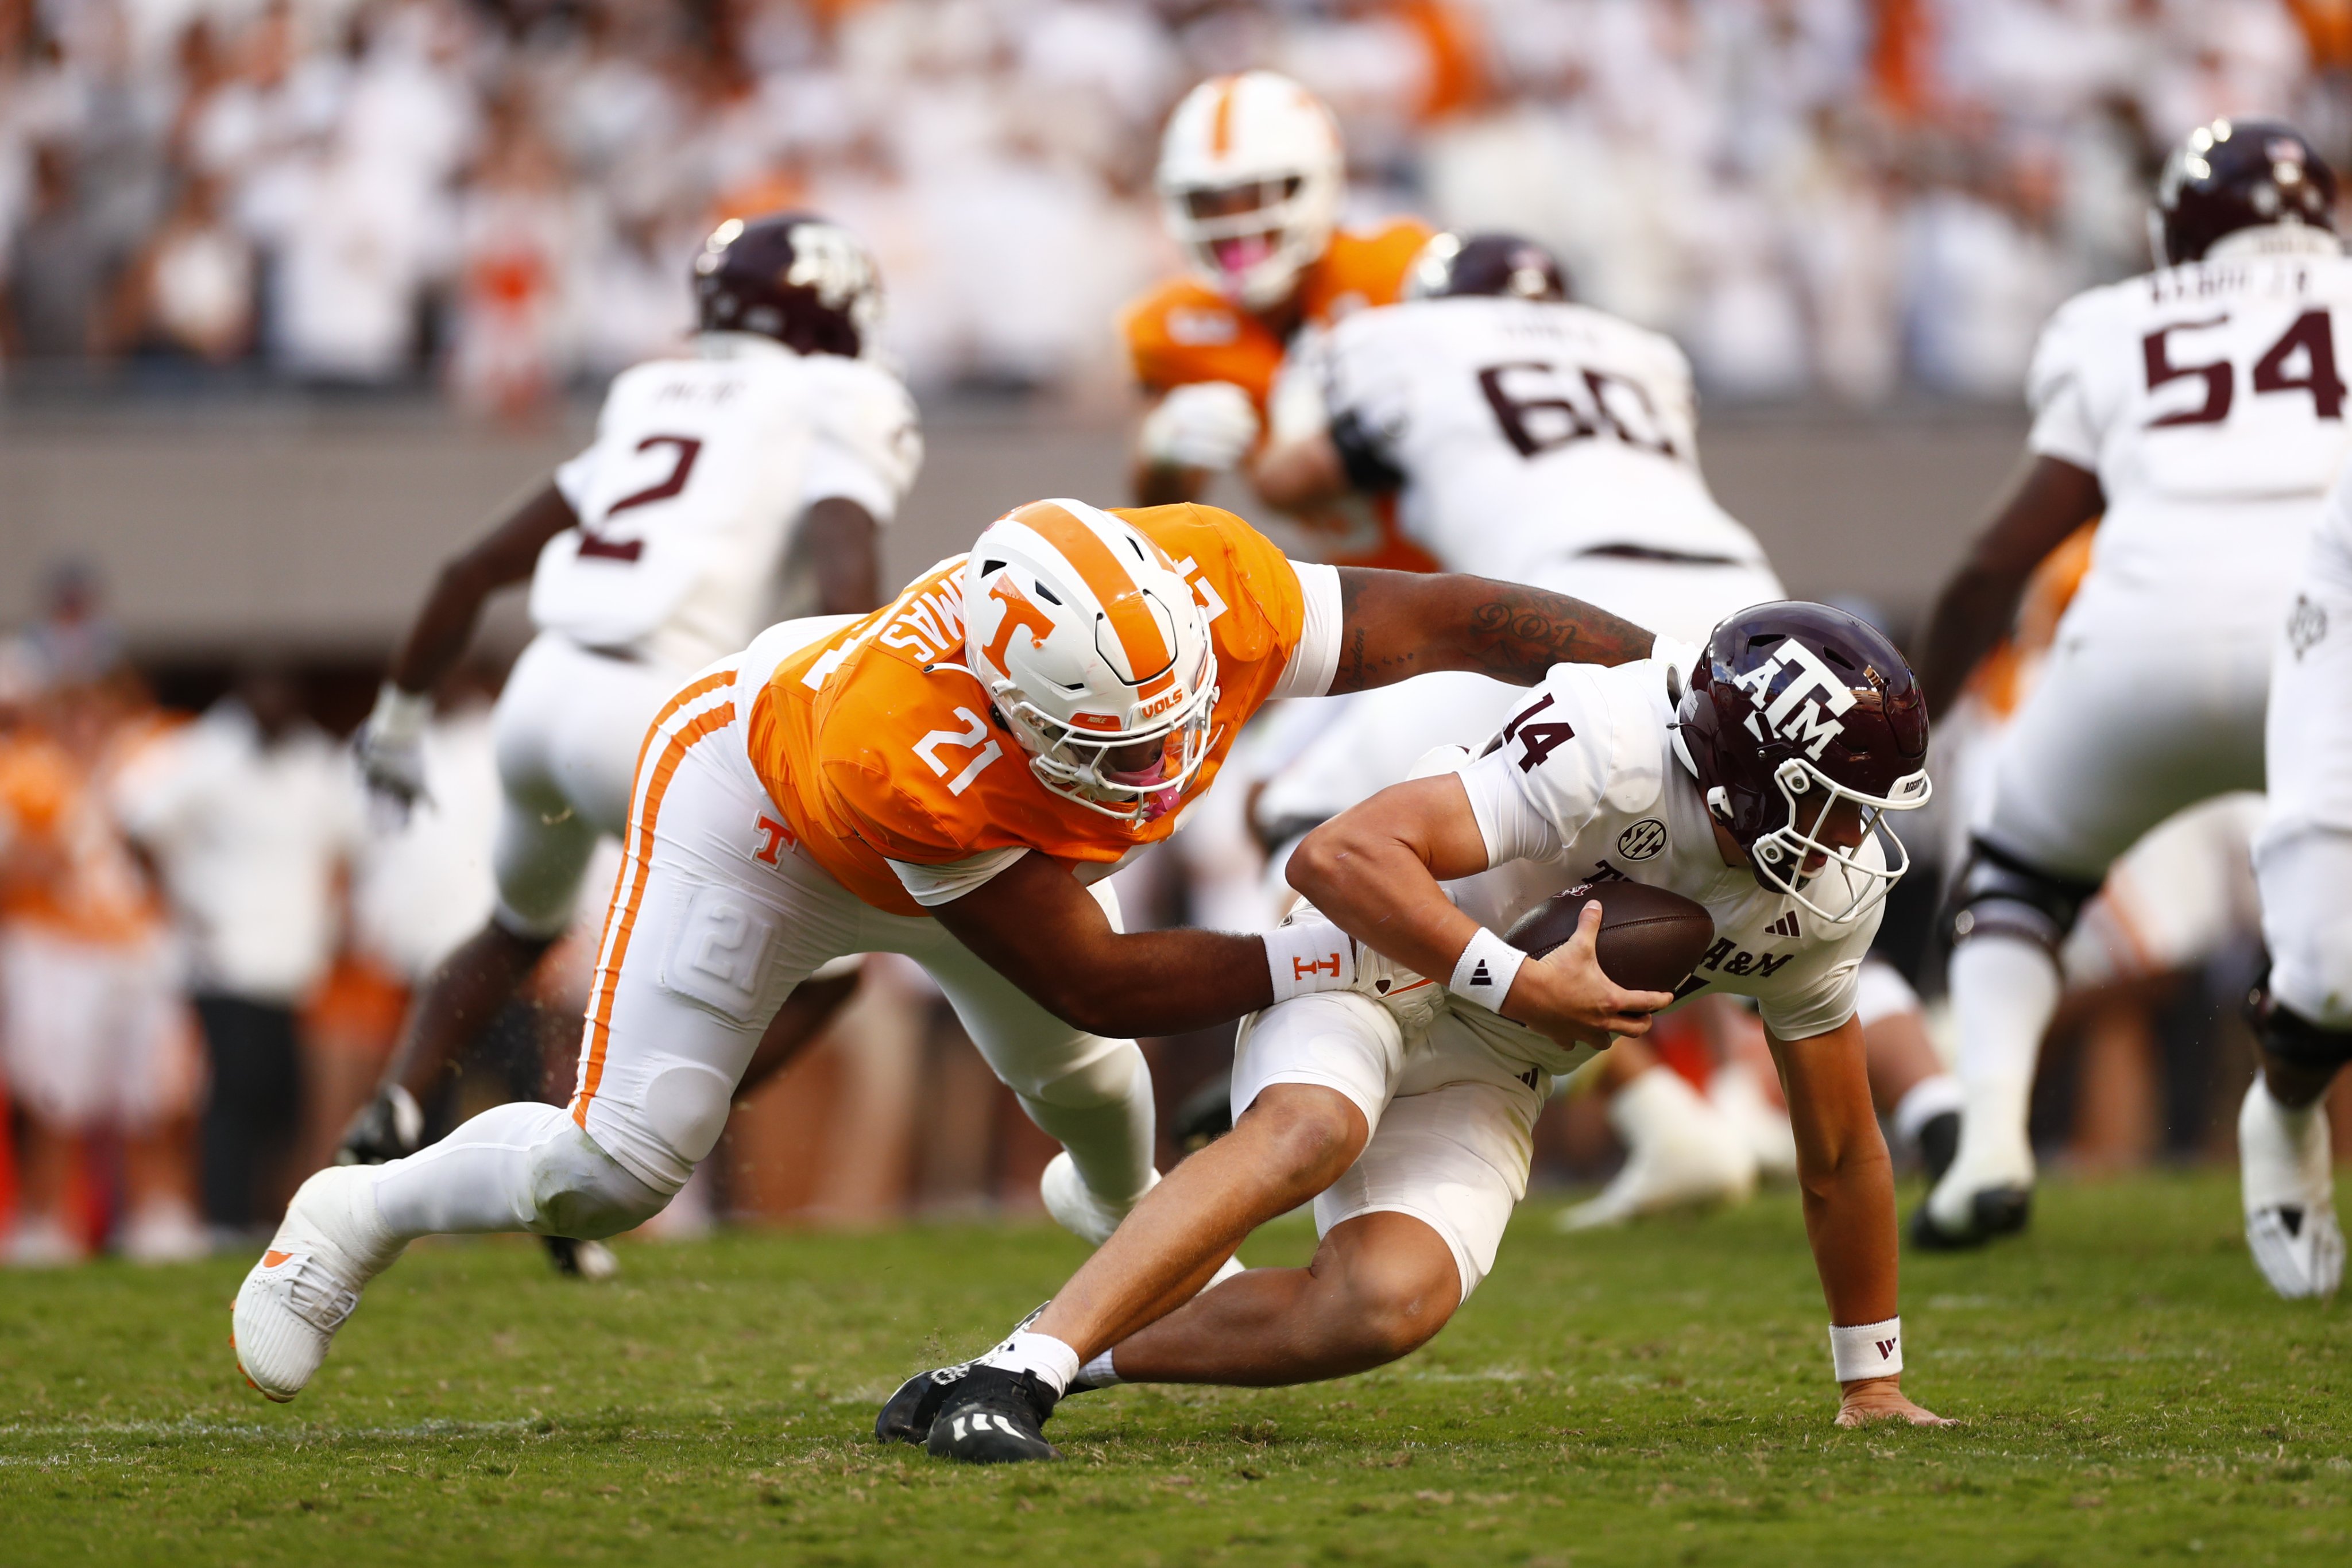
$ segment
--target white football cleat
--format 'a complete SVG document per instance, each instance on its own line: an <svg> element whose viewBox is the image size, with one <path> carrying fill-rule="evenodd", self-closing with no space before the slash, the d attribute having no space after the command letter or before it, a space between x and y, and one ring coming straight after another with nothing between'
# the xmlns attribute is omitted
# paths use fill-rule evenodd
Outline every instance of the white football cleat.
<svg viewBox="0 0 2352 1568"><path fill-rule="evenodd" d="M2242 1195L2248 1243L2257 1267L2279 1296L2288 1299L2331 1298L2341 1283L2347 1245L2334 1208L2329 1129L2324 1108L2316 1104L2298 1112L2279 1105L2259 1074L2242 1102L2239 1124Z"/></svg>
<svg viewBox="0 0 2352 1568"><path fill-rule="evenodd" d="M243 1282L234 1303L232 1343L240 1368L252 1386L274 1402L288 1402L299 1393L322 1363L337 1330L356 1308L364 1284L396 1258L404 1244L388 1236L374 1210L373 1168L353 1166L327 1167L310 1177L298 1191L268 1249Z"/></svg>
<svg viewBox="0 0 2352 1568"><path fill-rule="evenodd" d="M1758 1166L1747 1141L1720 1113L1669 1068L1659 1065L1639 1074L1617 1092L1609 1107L1609 1121L1629 1150L1625 1165L1597 1197L1562 1212L1555 1221L1559 1230L1573 1231L1621 1224L1643 1215L1746 1199L1755 1186Z"/></svg>
<svg viewBox="0 0 2352 1568"><path fill-rule="evenodd" d="M1718 1066L1708 1081L1706 1100L1745 1140L1754 1158L1759 1178L1776 1182L1793 1182L1797 1176L1797 1152L1790 1120L1786 1111L1768 1102L1753 1068L1742 1061Z"/></svg>
<svg viewBox="0 0 2352 1568"><path fill-rule="evenodd" d="M1927 1249L1948 1250L1976 1248L1996 1238L2022 1231L2029 1221L2036 1166L2025 1126L2018 1118L1979 1114L1973 1105L1962 1117L1959 1150L1952 1164L1913 1216L1913 1240Z"/></svg>
<svg viewBox="0 0 2352 1568"><path fill-rule="evenodd" d="M1101 1199L1088 1188L1067 1151L1055 1154L1041 1176L1040 1195L1050 1215L1066 1229L1097 1248L1104 1244L1134 1204L1116 1207ZM1228 1259L1202 1289L1205 1290L1244 1270L1237 1257ZM1143 1191L1147 1193L1162 1179L1154 1169ZM1140 1192L1133 1202L1140 1202Z"/></svg>

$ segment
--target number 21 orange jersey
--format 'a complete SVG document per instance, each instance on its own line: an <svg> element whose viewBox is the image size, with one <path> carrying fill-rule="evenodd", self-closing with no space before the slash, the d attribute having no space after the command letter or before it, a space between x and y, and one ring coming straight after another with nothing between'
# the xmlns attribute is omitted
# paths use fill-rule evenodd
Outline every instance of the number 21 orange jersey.
<svg viewBox="0 0 2352 1568"><path fill-rule="evenodd" d="M965 665L961 591L961 556L920 575L892 603L785 657L755 700L750 726L751 763L803 851L869 905L902 915L923 913L891 862L934 868L1006 850L1029 849L1055 857L1089 882L1174 830L1182 807L1146 822L1108 817L1044 787L1017 740L993 717L987 690ZM1242 726L1270 696L1315 695L1328 687L1339 648L1336 576L1327 568L1298 567L1238 516L1207 506L1183 505L1116 512L1167 553L1209 613L1218 685L1207 758L1182 793L1186 806L1211 785Z"/></svg>

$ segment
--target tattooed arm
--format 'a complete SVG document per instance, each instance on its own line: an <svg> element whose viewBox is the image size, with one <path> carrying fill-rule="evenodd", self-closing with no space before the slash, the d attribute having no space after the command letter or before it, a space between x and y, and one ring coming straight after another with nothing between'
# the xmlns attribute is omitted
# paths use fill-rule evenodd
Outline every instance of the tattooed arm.
<svg viewBox="0 0 2352 1568"><path fill-rule="evenodd" d="M1515 685L1534 685L1557 663L1624 664L1650 656L1654 633L1580 600L1522 585L1457 574L1425 574L1344 567L1339 571L1343 615L1342 649L1331 692L1345 693L1383 685L1423 673L1466 670Z"/></svg>

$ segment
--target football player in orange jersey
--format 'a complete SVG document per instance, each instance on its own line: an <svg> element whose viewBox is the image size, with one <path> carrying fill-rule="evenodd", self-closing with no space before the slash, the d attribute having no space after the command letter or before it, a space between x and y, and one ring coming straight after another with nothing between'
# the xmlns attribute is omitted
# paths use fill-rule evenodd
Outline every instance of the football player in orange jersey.
<svg viewBox="0 0 2352 1568"><path fill-rule="evenodd" d="M1195 88L1178 106L1165 129L1157 177L1168 225L1192 262L1195 275L1167 280L1128 307L1120 323L1139 382L1157 401L1139 428L1133 487L1146 506L1199 499L1213 474L1235 468L1269 425L1285 423L1275 406L1276 380L1293 340L1360 308L1396 301L1411 264L1434 230L1415 220L1399 218L1368 233L1338 226L1346 183L1341 142L1330 111L1299 83L1270 71L1217 77ZM1350 497L1303 510L1297 519L1327 546L1321 553L1339 563L1432 571L1435 560L1400 535L1388 502Z"/></svg>
<svg viewBox="0 0 2352 1568"><path fill-rule="evenodd" d="M1042 1184L1048 1207L1067 1228L1098 1244L1154 1182L1150 1076L1130 1036L1205 1028L1307 991L1349 988L1399 1009L1425 1005L1431 988L1323 922L1303 921L1262 936L1186 930L1122 934L1102 879L1172 830L1220 769L1242 725L1267 700L1379 686L1424 671L1471 670L1525 685L1561 661L1616 664L1649 655L1653 635L1578 600L1481 579L1295 564L1237 516L1192 504L1114 514L1058 499L1019 507L874 613L782 622L688 684L662 706L640 753L619 880L605 926L571 1106L512 1103L486 1112L420 1154L380 1166L331 1167L307 1181L236 1300L233 1337L247 1377L270 1398L291 1399L314 1374L367 1281L422 1234L524 1230L595 1239L658 1213L714 1145L761 1035L798 983L842 954L890 950L915 957L937 979L991 1067L1063 1148ZM1601 973L1588 942L1528 968L1523 1022L1562 1034L1641 1034L1669 996L1621 990Z"/></svg>

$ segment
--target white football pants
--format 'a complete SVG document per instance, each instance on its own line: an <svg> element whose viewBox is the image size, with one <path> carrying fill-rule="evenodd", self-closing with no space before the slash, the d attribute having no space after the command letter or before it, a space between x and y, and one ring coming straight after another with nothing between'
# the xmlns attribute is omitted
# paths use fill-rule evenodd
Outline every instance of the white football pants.
<svg viewBox="0 0 2352 1568"><path fill-rule="evenodd" d="M2254 861L2264 936L2272 957L2271 989L2288 1009L2325 1029L2352 1029L2352 567L2325 536L2314 541L2312 563L2275 645L2266 746L2270 793L2265 819L2254 842Z"/></svg>
<svg viewBox="0 0 2352 1568"><path fill-rule="evenodd" d="M618 836L627 820L638 750L657 712L686 678L687 672L589 651L551 631L538 635L516 662L493 713L493 740L503 797L492 858L499 894L494 916L499 925L519 936L551 938L569 927L577 910L583 875L600 836Z"/></svg>
<svg viewBox="0 0 2352 1568"><path fill-rule="evenodd" d="M649 1218L678 1190L723 1131L736 1086L769 1022L797 984L827 962L850 954L893 951L914 958L932 975L995 1074L1016 1092L1032 1120L1064 1145L1093 1195L1118 1208L1139 1197L1150 1180L1154 1117L1150 1073L1134 1041L1087 1035L1055 1018L929 917L890 915L865 904L800 852L747 758L751 700L784 653L841 623L828 617L774 628L743 658L757 668L717 665L670 696L646 738L624 839L625 861L605 925L570 1107L507 1105L469 1122L436 1147L379 1168L377 1203L395 1235L522 1228L585 1238L610 1234ZM1092 889L1117 924L1117 908L1108 885Z"/></svg>

